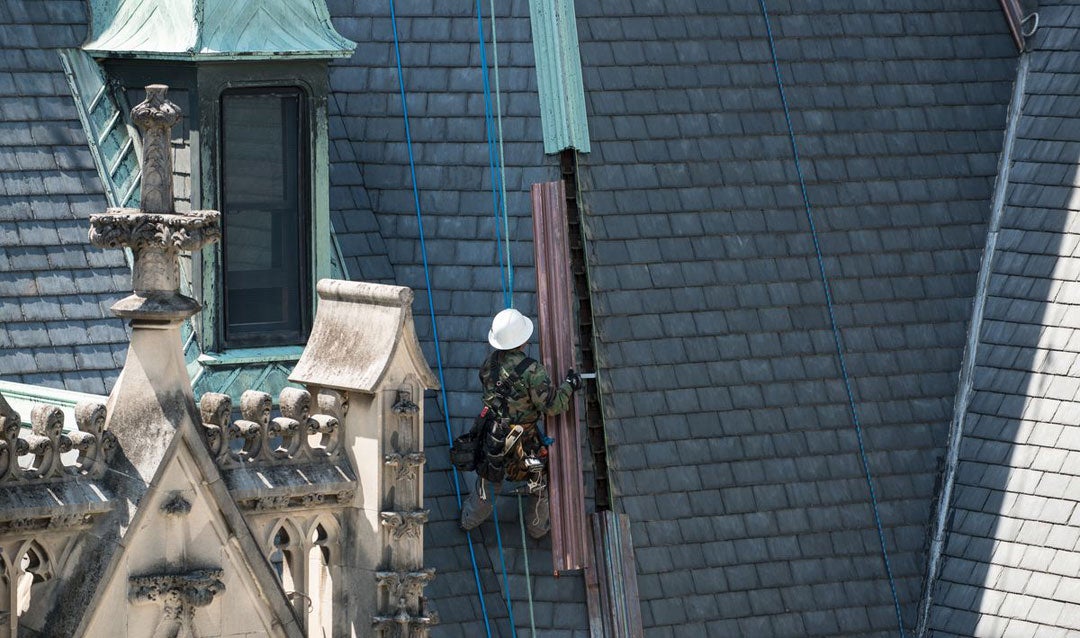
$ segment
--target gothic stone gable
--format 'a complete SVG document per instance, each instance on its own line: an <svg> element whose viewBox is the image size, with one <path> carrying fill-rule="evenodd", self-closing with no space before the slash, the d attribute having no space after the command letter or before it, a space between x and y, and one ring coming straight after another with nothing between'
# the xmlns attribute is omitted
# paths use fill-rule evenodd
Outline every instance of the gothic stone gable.
<svg viewBox="0 0 1080 638"><path fill-rule="evenodd" d="M77 634L91 638L113 638L117 636L191 636L201 638L301 635L289 604L208 455L204 443L186 427L167 452L105 576Z"/></svg>

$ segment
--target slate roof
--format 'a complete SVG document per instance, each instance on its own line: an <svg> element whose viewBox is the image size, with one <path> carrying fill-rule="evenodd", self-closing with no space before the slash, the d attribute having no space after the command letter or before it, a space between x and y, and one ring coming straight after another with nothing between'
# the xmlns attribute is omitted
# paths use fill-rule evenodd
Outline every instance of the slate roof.
<svg viewBox="0 0 1080 638"><path fill-rule="evenodd" d="M580 161L615 507L631 516L647 635L893 635L897 631L857 449L840 380L757 1L632 1L576 4L593 152ZM943 454L1016 56L1000 7L990 0L896 1L883 8L832 0L772 7L777 47L853 378L906 626L913 627L939 457ZM501 305L474 5L446 0L397 0L402 56L448 399L428 409L426 564L439 570L427 593L443 619L435 635L473 637L484 631L447 460L443 409L460 432L479 407L477 370L490 317ZM414 314L430 362L434 358L387 6L328 0L336 29L359 44L353 58L330 66L331 215L350 277L408 285L418 291ZM32 192L1 202L5 241L25 245L44 223L25 195L68 206L59 222L79 227L105 203L55 55L37 48L81 43L86 17L81 0L0 4L0 37L7 63L0 73L0 98L45 90L48 94L0 101L0 144L20 144L45 164L39 186L17 163L0 170L4 183L33 184ZM518 309L536 313L528 186L559 177L555 158L543 154L527 0L497 6L506 173ZM543 636L587 635L584 578L550 576L549 540L529 546L536 625ZM498 503L516 625L528 627L524 566L513 496ZM510 635L493 530L488 524L475 537L487 607L496 635ZM0 368L30 382L56 381L58 369L25 358L58 346L5 339ZM129 286L119 252L86 252L81 234L76 252L107 274L109 293ZM36 281L50 261L12 271L9 249L0 282ZM94 323L120 331L108 346L115 371L123 328L101 310ZM60 320L55 300L44 300L47 316L25 324L31 333ZM5 302L5 320L23 317Z"/></svg>
<svg viewBox="0 0 1080 638"><path fill-rule="evenodd" d="M896 622L879 552L866 487L839 377L757 2L579 3L579 27L593 152L581 160L610 450L617 507L631 516L648 635L866 635L895 633ZM930 2L904 2L871 12L835 3L778 8L774 26L814 206L834 287L906 623L913 627L935 480L952 404L1016 54L997 5L971 1L942 10ZM501 306L486 152L475 16L464 4L397 2L403 61L451 414L459 431L478 407L476 375L489 315ZM353 60L334 68L332 83L398 283L423 289L387 9L342 1L329 3L338 31L361 44ZM558 177L553 157L543 157L525 1L499 8L500 72L518 308L533 312L527 186ZM427 590L444 618L439 635L476 635L479 611L446 463L444 425L429 422L427 562L441 574ZM585 633L581 579L544 576L546 543L530 551L539 627ZM514 501L502 525L518 627L527 619ZM508 635L497 587L498 556L489 525L480 559L488 606L500 635ZM430 334L425 296L418 293L416 315L421 334Z"/></svg>
<svg viewBox="0 0 1080 638"><path fill-rule="evenodd" d="M130 278L121 252L94 249L87 244L88 215L105 211L106 200L55 49L80 45L85 34L86 4L79 0L40 2L13 0L0 4L0 240L0 369L7 380L104 395L112 387L125 355L128 340L123 325L107 309L118 297L116 292L130 288Z"/></svg>
<svg viewBox="0 0 1080 638"><path fill-rule="evenodd" d="M1029 43L1029 70L999 234L988 281L985 316L979 330L971 401L966 412L949 529L940 576L933 593L929 627L936 636L1065 636L1080 632L1080 516L1077 468L1080 461L1080 386L1076 364L1080 351L1077 289L1080 284L1080 206L1076 197L1080 149L1080 8L1071 3L1040 3L1040 29Z"/></svg>
<svg viewBox="0 0 1080 638"><path fill-rule="evenodd" d="M610 462L617 503L632 520L644 620L649 635L896 635L897 625L854 431L847 406L759 4L749 1L655 4L643 2L579 4L579 26L594 153L582 157L601 368L606 373L605 404ZM1016 55L996 5L983 2L936 3L914 1L875 6L831 2L778 4L771 9L776 46L857 401L905 626L913 630L923 571L928 520L963 347Z"/></svg>

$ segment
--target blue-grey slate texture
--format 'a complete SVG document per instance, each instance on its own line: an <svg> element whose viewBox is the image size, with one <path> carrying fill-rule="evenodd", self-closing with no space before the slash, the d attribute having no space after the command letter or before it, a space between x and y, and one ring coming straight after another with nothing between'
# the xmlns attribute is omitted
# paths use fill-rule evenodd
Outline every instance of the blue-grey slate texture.
<svg viewBox="0 0 1080 638"><path fill-rule="evenodd" d="M593 151L580 161L616 508L631 515L647 635L894 635L897 624L829 323L758 2L744 1L578 3L578 24ZM847 3L776 4L773 25L807 182L826 258L905 623L913 628L937 472L952 405L1016 56L998 6L973 0L942 8L924 0L870 10ZM503 304L492 207L475 7L428 0L395 4L452 429L458 433L478 407L475 375L490 315ZM360 44L352 61L335 66L330 77L397 282L423 289L388 7L330 2L337 29ZM497 8L504 135L516 306L531 313L535 304L527 193L529 183L558 178L554 158L543 156L526 2L519 0ZM458 509L446 463L444 423L436 420L428 428L429 563L441 573L428 590L444 618L437 635L473 635L483 630L464 538L454 527ZM530 551L538 625L545 635L586 631L580 579L550 579L546 543ZM500 508L516 625L528 627L515 504ZM500 566L490 525L478 558L497 634L510 635L498 589ZM414 313L433 360L426 296L420 293Z"/></svg>
<svg viewBox="0 0 1080 638"><path fill-rule="evenodd" d="M578 2L576 6L593 153L579 157L615 509L630 515L647 636L896 636L896 621L783 114L757 0ZM773 29L802 162L829 275L905 624L911 630L923 572L928 527L985 232L1016 54L999 5L992 0L898 0L880 6L841 0L774 3ZM101 190L53 48L80 44L86 29L83 2L14 0L0 4L0 160L4 314L0 366L5 378L104 392L117 372L126 336L103 307L129 287L121 256L85 246L86 215L105 208ZM429 401L426 560L439 574L426 591L442 617L435 636L483 636L481 609L447 457L447 427L459 434L479 408L477 367L483 359L489 318L504 305L491 182L475 3L441 0L398 0L395 5L446 396ZM329 109L332 220L350 277L406 285L418 290L414 312L429 362L436 359L415 210L388 3L327 0L336 29L359 44L352 59L331 63ZM544 156L527 0L510 0L496 6L514 306L535 315L535 280L528 187L560 177L556 157ZM584 577L551 575L550 540L529 544L533 609L526 602L525 571L515 498L507 495L497 503L512 605L505 604L494 526L486 524L473 537L492 635L509 636L511 610L519 632L527 632L531 614L542 636L587 636ZM68 315L88 298L94 316Z"/></svg>
<svg viewBox="0 0 1080 638"><path fill-rule="evenodd" d="M1039 30L1030 42L1029 66L998 238L989 275L984 319L979 327L971 400L964 416L960 457L940 575L933 593L929 627L935 636L1062 636L1080 633L1080 449L1080 382L1077 377L1080 336L1080 200L1077 189L1080 158L1080 9L1073 3L1041 3Z"/></svg>
<svg viewBox="0 0 1080 638"><path fill-rule="evenodd" d="M646 635L777 636L898 635L898 624L832 333L759 3L754 0L577 3L593 153L582 157L584 191L610 458L616 504L631 517ZM844 347L904 623L912 631L924 572L928 526L965 337L1017 53L995 3L908 1L873 5L848 2L776 2L770 8L777 53Z"/></svg>
<svg viewBox="0 0 1080 638"><path fill-rule="evenodd" d="M78 0L49 1L11 0L0 3L0 322L0 372L5 380L100 394L109 391L123 363L128 339L123 323L107 310L130 285L130 277L121 251L103 251L88 245L89 214L105 211L106 200L56 49L79 46L86 34L86 4Z"/></svg>

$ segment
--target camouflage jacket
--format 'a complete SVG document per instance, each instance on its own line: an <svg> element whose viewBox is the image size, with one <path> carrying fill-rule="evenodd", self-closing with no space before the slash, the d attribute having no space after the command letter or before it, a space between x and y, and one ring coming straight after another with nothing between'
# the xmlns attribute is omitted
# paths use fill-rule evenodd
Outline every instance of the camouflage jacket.
<svg viewBox="0 0 1080 638"><path fill-rule="evenodd" d="M510 387L510 391L507 397L509 421L514 424L532 424L545 415L556 415L569 409L573 388L567 381L555 386L542 364L534 361ZM487 358L481 368L479 375L483 390L483 401L485 406L494 408L498 403L497 384L513 376L515 369L526 356L522 351L516 350L505 351L495 350Z"/></svg>

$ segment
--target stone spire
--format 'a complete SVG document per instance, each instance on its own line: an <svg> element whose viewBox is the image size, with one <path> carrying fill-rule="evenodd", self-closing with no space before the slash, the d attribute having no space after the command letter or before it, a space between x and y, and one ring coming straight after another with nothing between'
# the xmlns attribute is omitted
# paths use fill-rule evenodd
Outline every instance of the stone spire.
<svg viewBox="0 0 1080 638"><path fill-rule="evenodd" d="M124 367L109 398L106 427L116 435L122 455L144 481L148 483L177 430L200 423L185 365L180 338L180 323L200 310L200 303L180 293L179 251L193 251L221 238L220 212L209 210L180 214L174 212L172 186L171 127L180 120L181 109L166 98L166 85L146 86L146 100L132 109L132 117L142 132L141 208L110 208L103 214L91 216L90 242L101 248L130 248L134 257L132 276L133 293L112 306L113 313L130 321L133 334ZM124 492L136 498L144 486L134 486Z"/></svg>
<svg viewBox="0 0 1080 638"><path fill-rule="evenodd" d="M141 200L139 209L109 208L106 213L91 216L90 240L93 245L104 248L130 248L134 256L132 279L134 294L113 305L112 310L118 316L134 320L180 321L195 314L201 308L196 301L181 294L178 255L181 250L193 251L220 238L220 212L209 210L180 214L174 213L172 159L170 144L170 129L180 120L181 110L166 98L167 87L163 85L146 86L146 99L132 109L132 118L142 133Z"/></svg>

